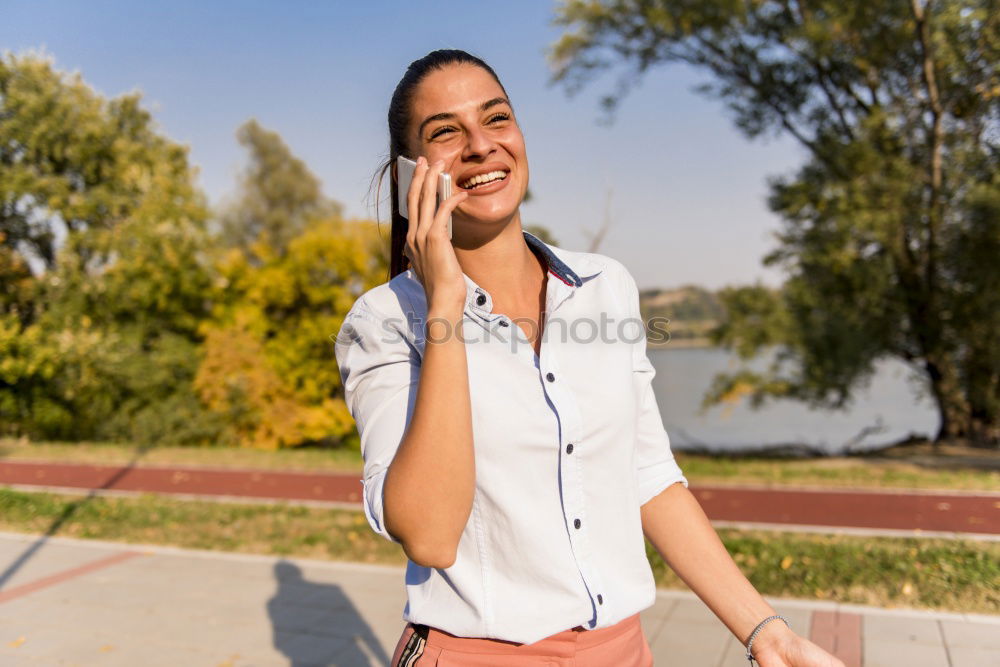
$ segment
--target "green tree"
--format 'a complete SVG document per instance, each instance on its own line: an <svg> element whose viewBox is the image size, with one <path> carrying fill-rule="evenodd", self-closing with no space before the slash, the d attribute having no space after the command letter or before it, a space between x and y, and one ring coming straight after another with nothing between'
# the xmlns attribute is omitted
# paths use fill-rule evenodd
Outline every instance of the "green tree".
<svg viewBox="0 0 1000 667"><path fill-rule="evenodd" d="M610 111L646 70L664 63L686 63L710 74L712 81L698 88L725 101L740 129L750 138L770 132L789 135L807 149L809 158L794 177L771 179L770 207L784 218L777 247L764 261L785 267L789 280L778 297L753 287L730 292L726 300L731 316L716 338L749 357L765 345L781 344L783 350L767 374L741 373L717 380L716 399L738 386L755 397L786 396L836 408L845 405L852 392L872 374L874 361L887 355L903 359L926 375L942 420L937 439L966 439L983 446L1000 445L1000 261L1000 15L993 0L922 1L858 0L571 0L558 7L557 22L568 29L550 51L556 78L574 91L600 71L623 63L627 69L603 103Z"/></svg>
<svg viewBox="0 0 1000 667"><path fill-rule="evenodd" d="M149 113L140 108L139 92L106 101L86 85L79 74L67 75L54 71L51 59L28 53L19 56L6 51L0 59L0 174L0 225L4 246L43 263L45 269L56 266L56 240L60 226L69 235L92 230L109 229L130 215L152 186L152 175L165 169L154 161L165 158L169 161L165 168L175 168L178 159L184 159L184 149L173 145L154 130ZM85 261L104 261L100 248L80 239L74 248Z"/></svg>
<svg viewBox="0 0 1000 667"><path fill-rule="evenodd" d="M218 427L193 393L192 380L198 364L198 325L208 314L209 265L205 254L207 209L187 159L187 149L158 134L137 93L106 100L76 76L56 71L49 58L5 54L0 63L0 278L0 432L39 438L193 442L207 441Z"/></svg>
<svg viewBox="0 0 1000 667"><path fill-rule="evenodd" d="M302 161L293 155L279 135L260 126L255 119L250 119L237 130L238 142L249 151L249 163L241 175L236 202L224 209L220 217L222 241L226 246L240 248L249 253L253 242L261 241L280 255L286 252L291 239L302 233L310 220L340 216L341 206L323 195L320 182Z"/></svg>

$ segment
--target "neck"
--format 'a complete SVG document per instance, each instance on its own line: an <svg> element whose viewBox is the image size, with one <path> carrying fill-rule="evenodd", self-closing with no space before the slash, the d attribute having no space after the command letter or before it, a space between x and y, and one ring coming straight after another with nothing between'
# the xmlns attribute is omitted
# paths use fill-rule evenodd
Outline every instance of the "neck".
<svg viewBox="0 0 1000 667"><path fill-rule="evenodd" d="M456 237L455 253L464 273L476 283L491 294L495 303L529 306L537 302L539 283L544 280L547 268L544 258L537 256L523 236L519 213L506 223L498 228L495 234L465 244Z"/></svg>

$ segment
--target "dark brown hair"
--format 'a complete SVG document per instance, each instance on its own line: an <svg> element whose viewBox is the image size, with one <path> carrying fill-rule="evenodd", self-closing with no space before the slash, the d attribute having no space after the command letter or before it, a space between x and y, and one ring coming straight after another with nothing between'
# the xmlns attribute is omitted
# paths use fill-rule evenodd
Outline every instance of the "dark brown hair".
<svg viewBox="0 0 1000 667"><path fill-rule="evenodd" d="M391 168L399 155L413 158L406 147L406 132L411 120L411 103L415 88L429 73L453 64L468 64L480 67L491 75L506 95L506 91L494 70L481 59L462 50L444 49L431 52L410 64L396 87L391 99L388 112L389 146L389 155L375 173L379 188L386 172L390 173L391 232L389 280L408 269L409 261L403 253L409 221L400 215L398 207L398 183L391 175ZM376 218L378 218L378 194L376 194Z"/></svg>

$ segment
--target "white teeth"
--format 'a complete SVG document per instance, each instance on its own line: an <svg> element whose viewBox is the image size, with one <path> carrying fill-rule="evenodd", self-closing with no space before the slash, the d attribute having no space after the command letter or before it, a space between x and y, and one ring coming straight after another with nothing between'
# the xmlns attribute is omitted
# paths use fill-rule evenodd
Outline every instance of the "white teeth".
<svg viewBox="0 0 1000 667"><path fill-rule="evenodd" d="M507 172L498 170L493 172L476 176L461 184L462 189L469 189L479 185L495 181L504 178Z"/></svg>

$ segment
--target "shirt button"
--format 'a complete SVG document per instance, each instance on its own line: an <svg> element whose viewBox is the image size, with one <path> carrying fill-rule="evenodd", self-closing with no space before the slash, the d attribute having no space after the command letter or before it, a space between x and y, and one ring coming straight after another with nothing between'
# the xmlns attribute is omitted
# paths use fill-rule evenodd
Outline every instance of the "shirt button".
<svg viewBox="0 0 1000 667"><path fill-rule="evenodd" d="M550 372L551 373L547 373L546 378L549 382L554 382L555 378L554 374Z"/></svg>
<svg viewBox="0 0 1000 667"><path fill-rule="evenodd" d="M574 522L574 527L578 529L581 527L581 523L580 519L575 519Z"/></svg>
<svg viewBox="0 0 1000 667"><path fill-rule="evenodd" d="M573 451L574 447L575 446L571 443L567 445L566 450L567 454L571 454Z"/></svg>
<svg viewBox="0 0 1000 667"><path fill-rule="evenodd" d="M477 298L476 303L481 306L485 304L486 303L486 299L485 295L480 294Z"/></svg>
<svg viewBox="0 0 1000 667"><path fill-rule="evenodd" d="M602 605L603 603L603 596L600 594L598 594L597 599L599 604Z"/></svg>

